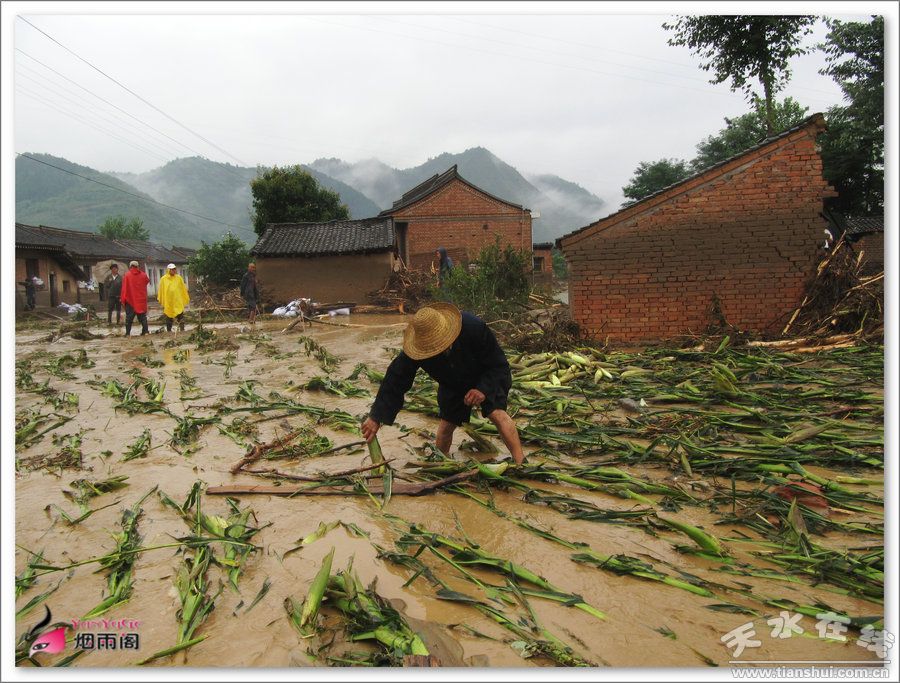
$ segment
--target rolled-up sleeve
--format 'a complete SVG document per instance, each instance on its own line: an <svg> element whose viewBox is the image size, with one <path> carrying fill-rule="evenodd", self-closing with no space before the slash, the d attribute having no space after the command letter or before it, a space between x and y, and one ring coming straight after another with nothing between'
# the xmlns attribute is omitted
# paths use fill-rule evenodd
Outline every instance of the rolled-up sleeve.
<svg viewBox="0 0 900 683"><path fill-rule="evenodd" d="M412 386L418 367L406 354L401 352L389 365L370 412L370 417L380 424L392 424L403 405L406 393Z"/></svg>

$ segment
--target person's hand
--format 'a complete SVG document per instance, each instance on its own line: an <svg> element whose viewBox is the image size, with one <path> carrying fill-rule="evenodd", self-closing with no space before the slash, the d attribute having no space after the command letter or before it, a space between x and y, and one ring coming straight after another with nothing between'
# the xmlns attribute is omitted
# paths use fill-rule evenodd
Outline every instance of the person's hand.
<svg viewBox="0 0 900 683"><path fill-rule="evenodd" d="M369 417L362 423L361 430L366 442L371 442L377 433L381 425L370 417Z"/></svg>
<svg viewBox="0 0 900 683"><path fill-rule="evenodd" d="M480 391L476 389L472 389L467 392L464 398L465 405L470 406L479 406L486 398L484 394Z"/></svg>

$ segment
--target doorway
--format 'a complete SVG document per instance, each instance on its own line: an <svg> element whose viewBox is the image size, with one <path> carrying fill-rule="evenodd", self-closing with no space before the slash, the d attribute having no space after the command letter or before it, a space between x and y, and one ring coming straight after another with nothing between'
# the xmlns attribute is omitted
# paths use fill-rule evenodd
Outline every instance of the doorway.
<svg viewBox="0 0 900 683"><path fill-rule="evenodd" d="M58 306L59 300L58 302L57 283L57 279L55 273L49 273L49 283L50 305L54 308Z"/></svg>

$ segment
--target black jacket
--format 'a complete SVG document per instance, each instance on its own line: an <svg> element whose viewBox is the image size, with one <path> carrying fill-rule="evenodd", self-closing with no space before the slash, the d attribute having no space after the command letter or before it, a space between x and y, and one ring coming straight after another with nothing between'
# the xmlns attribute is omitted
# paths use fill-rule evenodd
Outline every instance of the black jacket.
<svg viewBox="0 0 900 683"><path fill-rule="evenodd" d="M240 293L246 302L255 301L259 298L256 275L257 274L246 271L243 276L240 285Z"/></svg>
<svg viewBox="0 0 900 683"><path fill-rule="evenodd" d="M489 399L499 394L506 395L511 385L511 372L509 364L493 333L481 319L470 313L463 311L461 332L449 349L437 356L419 361L413 360L402 351L390 364L370 412L370 417L380 424L392 424L403 404L406 392L411 388L417 371L420 367L439 383L440 388L462 395L475 387Z"/></svg>

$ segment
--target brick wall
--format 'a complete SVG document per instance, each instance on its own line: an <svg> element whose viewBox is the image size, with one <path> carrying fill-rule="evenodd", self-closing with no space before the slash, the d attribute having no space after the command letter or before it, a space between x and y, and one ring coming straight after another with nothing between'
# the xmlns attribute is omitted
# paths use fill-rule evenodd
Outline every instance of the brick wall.
<svg viewBox="0 0 900 683"><path fill-rule="evenodd" d="M866 234L856 240L853 244L853 248L858 253L863 251L863 273L877 273L884 269L884 232L875 232Z"/></svg>
<svg viewBox="0 0 900 683"><path fill-rule="evenodd" d="M548 274L552 276L553 270L552 247L548 247L544 248L535 246L533 250L533 259L542 259L540 271L535 270L535 274L539 273Z"/></svg>
<svg viewBox="0 0 900 683"><path fill-rule="evenodd" d="M463 263L474 259L482 247L493 243L498 237L502 248L508 244L519 250L530 250L532 243L532 229L530 212L516 208L488 196L458 179L455 179L424 199L393 214L394 223L404 222L408 223L406 251L410 268L428 268L434 259L435 250L442 245L457 262Z"/></svg>
<svg viewBox="0 0 900 683"><path fill-rule="evenodd" d="M573 316L593 337L632 342L660 340L703 331L713 319L710 312L715 300L728 323L763 334L780 328L799 303L821 257L821 236L826 224L821 215L823 198L835 195L823 179L821 161L815 149L815 136L820 126L811 125L648 200L561 239L570 270L569 298Z"/></svg>

